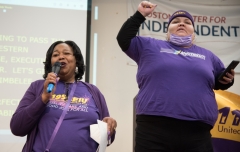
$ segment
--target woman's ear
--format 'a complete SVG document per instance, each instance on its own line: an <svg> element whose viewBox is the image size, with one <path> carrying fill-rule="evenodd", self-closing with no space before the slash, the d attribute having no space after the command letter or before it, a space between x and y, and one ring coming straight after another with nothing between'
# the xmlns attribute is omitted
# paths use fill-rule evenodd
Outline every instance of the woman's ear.
<svg viewBox="0 0 240 152"><path fill-rule="evenodd" d="M194 32L192 35L192 42L195 42L197 37L196 36Z"/></svg>
<svg viewBox="0 0 240 152"><path fill-rule="evenodd" d="M166 35L166 40L169 41L169 32L167 32Z"/></svg>

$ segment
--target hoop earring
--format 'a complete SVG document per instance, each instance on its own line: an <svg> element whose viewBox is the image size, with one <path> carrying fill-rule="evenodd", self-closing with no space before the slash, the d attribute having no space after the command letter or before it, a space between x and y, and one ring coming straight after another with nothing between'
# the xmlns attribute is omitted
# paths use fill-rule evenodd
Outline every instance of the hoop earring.
<svg viewBox="0 0 240 152"><path fill-rule="evenodd" d="M75 73L78 74L78 67L75 68Z"/></svg>

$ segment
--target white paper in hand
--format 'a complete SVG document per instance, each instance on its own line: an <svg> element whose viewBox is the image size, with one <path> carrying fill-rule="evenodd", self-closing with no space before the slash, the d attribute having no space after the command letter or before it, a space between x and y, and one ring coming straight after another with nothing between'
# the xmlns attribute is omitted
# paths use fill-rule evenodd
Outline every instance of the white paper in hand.
<svg viewBox="0 0 240 152"><path fill-rule="evenodd" d="M104 121L97 120L97 123L99 124L94 124L90 125L90 137L96 141L99 145L98 150L98 152L105 152L107 145L107 138L108 140L107 131L107 123L103 122Z"/></svg>

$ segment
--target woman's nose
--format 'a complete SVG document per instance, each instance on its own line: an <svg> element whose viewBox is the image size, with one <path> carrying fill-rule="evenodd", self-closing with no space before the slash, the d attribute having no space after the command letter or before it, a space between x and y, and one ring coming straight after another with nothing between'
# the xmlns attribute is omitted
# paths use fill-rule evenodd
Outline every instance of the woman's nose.
<svg viewBox="0 0 240 152"><path fill-rule="evenodd" d="M59 60L64 59L64 54L60 54L59 56Z"/></svg>
<svg viewBox="0 0 240 152"><path fill-rule="evenodd" d="M184 26L184 23L179 23L179 26Z"/></svg>

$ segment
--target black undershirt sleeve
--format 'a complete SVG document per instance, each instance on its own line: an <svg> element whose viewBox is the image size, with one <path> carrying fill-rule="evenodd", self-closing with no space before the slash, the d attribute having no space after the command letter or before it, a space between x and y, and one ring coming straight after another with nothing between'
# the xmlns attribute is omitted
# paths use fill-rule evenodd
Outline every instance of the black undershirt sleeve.
<svg viewBox="0 0 240 152"><path fill-rule="evenodd" d="M146 20L144 16L138 11L136 11L136 13L127 20L122 26L117 36L117 40L119 45L123 51L125 51L129 48L131 41L131 39L135 37L138 31L141 24L142 23Z"/></svg>
<svg viewBox="0 0 240 152"><path fill-rule="evenodd" d="M231 83L227 84L224 84L220 83L218 79L216 77L215 81L215 85L214 90L219 90L219 89L221 90L225 90L231 87L234 83L234 78Z"/></svg>
<svg viewBox="0 0 240 152"><path fill-rule="evenodd" d="M119 32L118 31L117 40L119 45L123 51L125 51L129 48L131 41L131 39L135 37L138 31L140 26L146 19L139 11L136 11L135 14L125 21L125 22L122 26ZM225 90L232 86L234 82L233 80L232 83L226 84L224 84L220 83L216 78L215 82L215 86L214 89L217 90L222 89L220 90Z"/></svg>

